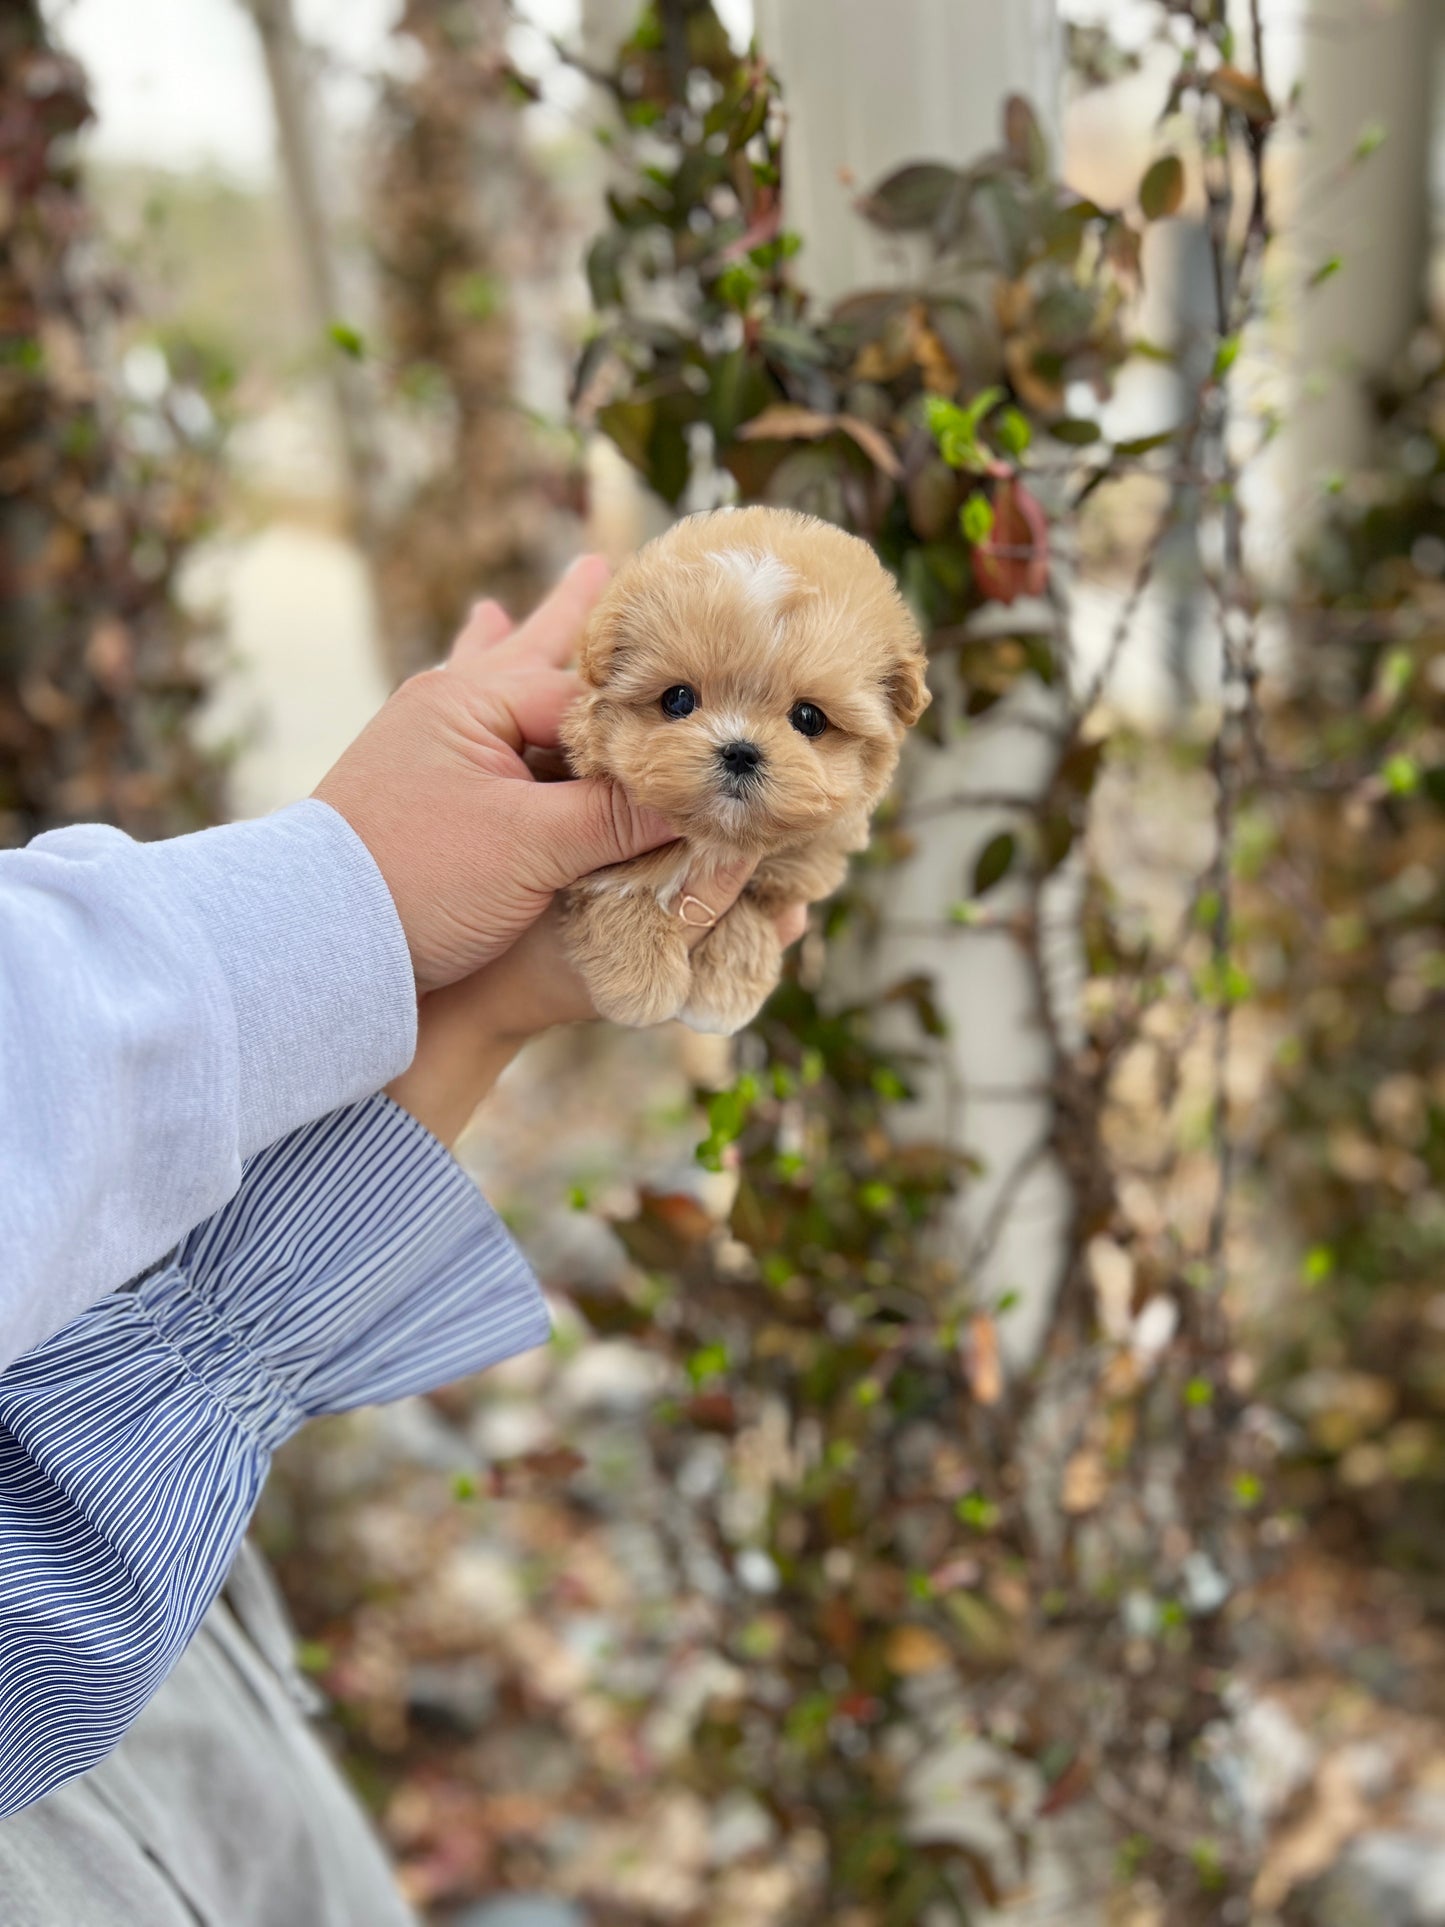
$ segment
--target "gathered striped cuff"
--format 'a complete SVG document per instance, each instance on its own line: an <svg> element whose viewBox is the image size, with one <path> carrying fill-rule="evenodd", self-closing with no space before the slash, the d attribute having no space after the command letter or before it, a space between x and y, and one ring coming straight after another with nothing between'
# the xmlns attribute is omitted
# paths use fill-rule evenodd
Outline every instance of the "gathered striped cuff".
<svg viewBox="0 0 1445 1927"><path fill-rule="evenodd" d="M218 1591L253 1510L274 1448L309 1417L429 1390L545 1341L550 1327L533 1274L472 1182L420 1124L386 1098L374 1098L298 1130L249 1162L239 1193L134 1291L109 1296L0 1375L0 1816L17 1810L95 1763L114 1746L171 1669Z"/></svg>

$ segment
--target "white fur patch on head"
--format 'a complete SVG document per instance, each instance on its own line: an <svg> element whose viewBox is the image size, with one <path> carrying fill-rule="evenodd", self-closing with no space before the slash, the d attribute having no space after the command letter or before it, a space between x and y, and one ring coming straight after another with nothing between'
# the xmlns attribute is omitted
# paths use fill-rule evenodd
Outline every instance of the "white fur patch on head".
<svg viewBox="0 0 1445 1927"><path fill-rule="evenodd" d="M741 585L746 606L762 618L775 620L785 599L797 589L799 577L791 566L770 552L750 549L726 549L715 552L713 559L719 568L736 579Z"/></svg>

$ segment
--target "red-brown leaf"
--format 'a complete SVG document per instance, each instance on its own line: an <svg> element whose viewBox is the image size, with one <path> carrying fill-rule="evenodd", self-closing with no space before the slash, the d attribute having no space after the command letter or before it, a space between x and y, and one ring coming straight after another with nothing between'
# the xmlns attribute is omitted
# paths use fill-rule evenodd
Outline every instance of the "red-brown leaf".
<svg viewBox="0 0 1445 1927"><path fill-rule="evenodd" d="M1049 567L1049 536L1047 519L1040 504L1024 484L1012 477L999 481L994 492L995 525L991 536L973 551L973 572L976 586L983 598L1009 605L1021 597L1042 595L1047 588Z"/></svg>

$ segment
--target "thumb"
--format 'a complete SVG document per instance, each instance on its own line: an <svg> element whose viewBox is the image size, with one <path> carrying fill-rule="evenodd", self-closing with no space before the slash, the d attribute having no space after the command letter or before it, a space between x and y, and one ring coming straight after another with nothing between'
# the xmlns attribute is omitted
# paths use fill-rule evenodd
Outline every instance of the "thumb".
<svg viewBox="0 0 1445 1927"><path fill-rule="evenodd" d="M533 840L541 880L554 889L566 887L591 872L632 858L676 840L677 833L657 812L637 806L620 786L600 779L581 779L563 782L530 785L513 800L523 810L525 831Z"/></svg>

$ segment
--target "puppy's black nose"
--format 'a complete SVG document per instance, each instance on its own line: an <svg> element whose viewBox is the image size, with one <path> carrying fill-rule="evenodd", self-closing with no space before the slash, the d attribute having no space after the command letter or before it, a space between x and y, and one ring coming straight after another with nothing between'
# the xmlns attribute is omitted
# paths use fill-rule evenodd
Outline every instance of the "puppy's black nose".
<svg viewBox="0 0 1445 1927"><path fill-rule="evenodd" d="M717 754L725 770L732 776L741 777L755 773L762 762L762 753L756 745L747 741L734 741L720 747Z"/></svg>

